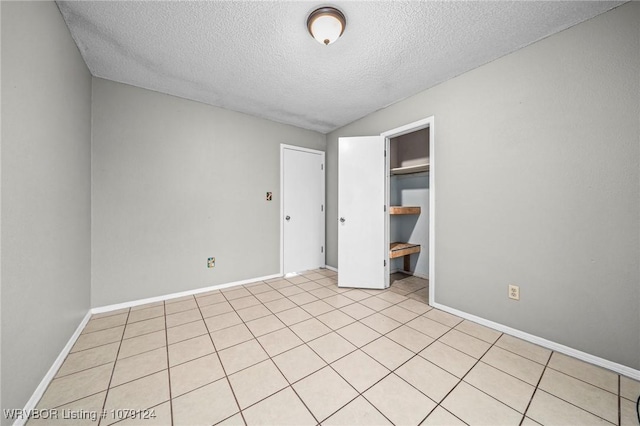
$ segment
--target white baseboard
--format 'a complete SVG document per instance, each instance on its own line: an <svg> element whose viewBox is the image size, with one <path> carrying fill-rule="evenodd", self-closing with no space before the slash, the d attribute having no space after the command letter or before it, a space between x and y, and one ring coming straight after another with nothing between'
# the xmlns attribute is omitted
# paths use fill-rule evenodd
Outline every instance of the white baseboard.
<svg viewBox="0 0 640 426"><path fill-rule="evenodd" d="M441 310L499 331L552 350L581 360L601 367L636 380L640 380L640 371L581 351L531 334L480 317L434 302L429 305Z"/></svg>
<svg viewBox="0 0 640 426"><path fill-rule="evenodd" d="M53 379L77 340L85 326L91 317L91 313L89 310L77 328L48 371L24 407L24 413L29 413L34 410L50 383ZM22 426L27 422L28 418L21 418L14 421L13 426Z"/></svg>
<svg viewBox="0 0 640 426"><path fill-rule="evenodd" d="M328 265L325 265L325 268L328 269L337 273L338 271L338 269Z"/></svg>
<svg viewBox="0 0 640 426"><path fill-rule="evenodd" d="M100 307L92 308L90 312L93 314L102 313L151 303L168 300L180 297L188 296L231 287L267 280L269 279L282 277L281 273L271 275L233 282L206 287L197 289L148 298L133 301L110 305Z"/></svg>

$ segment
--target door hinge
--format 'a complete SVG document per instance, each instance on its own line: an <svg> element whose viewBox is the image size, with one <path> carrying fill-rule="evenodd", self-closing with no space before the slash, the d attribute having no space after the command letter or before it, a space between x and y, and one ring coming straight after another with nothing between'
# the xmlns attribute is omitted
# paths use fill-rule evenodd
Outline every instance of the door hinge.
<svg viewBox="0 0 640 426"><path fill-rule="evenodd" d="M387 151L385 149L384 151L384 157L388 156L387 155Z"/></svg>
<svg viewBox="0 0 640 426"><path fill-rule="evenodd" d="M386 262L387 264L386 260L382 261L384 262L384 267L386 267Z"/></svg>
<svg viewBox="0 0 640 426"><path fill-rule="evenodd" d="M385 213L386 211L386 205L382 206L385 208L383 209Z"/></svg>
<svg viewBox="0 0 640 426"><path fill-rule="evenodd" d="M323 253L323 246L321 246L321 253Z"/></svg>
<svg viewBox="0 0 640 426"><path fill-rule="evenodd" d="M323 205L321 205L321 212L325 211L323 209Z"/></svg>
<svg viewBox="0 0 640 426"><path fill-rule="evenodd" d="M321 170L324 170L324 166L325 165L321 164Z"/></svg>

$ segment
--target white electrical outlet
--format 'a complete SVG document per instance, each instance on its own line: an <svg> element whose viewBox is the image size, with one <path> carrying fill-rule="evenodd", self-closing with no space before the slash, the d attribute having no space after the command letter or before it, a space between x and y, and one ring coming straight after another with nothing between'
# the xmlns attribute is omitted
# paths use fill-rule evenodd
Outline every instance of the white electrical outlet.
<svg viewBox="0 0 640 426"><path fill-rule="evenodd" d="M510 299L519 300L520 300L520 295L519 286L513 285L509 285L508 288L508 296Z"/></svg>

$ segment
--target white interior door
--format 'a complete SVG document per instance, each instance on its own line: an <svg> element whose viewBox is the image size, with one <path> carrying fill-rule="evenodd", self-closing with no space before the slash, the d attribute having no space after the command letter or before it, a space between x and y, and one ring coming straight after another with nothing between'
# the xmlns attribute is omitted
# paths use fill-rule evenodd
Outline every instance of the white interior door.
<svg viewBox="0 0 640 426"><path fill-rule="evenodd" d="M282 146L282 212L283 248L282 253L284 274L318 268L324 265L324 152Z"/></svg>
<svg viewBox="0 0 640 426"><path fill-rule="evenodd" d="M381 136L371 137L347 137L339 138L339 184L338 265L338 286L343 287L352 287L376 289L386 288L388 281L386 261L388 257L388 248L386 244L386 177L385 138Z"/></svg>

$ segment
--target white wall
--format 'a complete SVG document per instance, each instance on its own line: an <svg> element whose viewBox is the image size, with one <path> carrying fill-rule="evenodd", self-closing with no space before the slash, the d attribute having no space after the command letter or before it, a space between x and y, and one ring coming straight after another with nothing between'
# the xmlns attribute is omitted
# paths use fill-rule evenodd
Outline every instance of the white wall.
<svg viewBox="0 0 640 426"><path fill-rule="evenodd" d="M332 132L327 136L327 263L337 265L337 141L340 136L373 135L433 115L435 119L436 206L435 297L437 302L568 346L640 370L640 144L640 4L632 2L478 68ZM515 302L507 299L507 284L520 284L522 300Z"/></svg>
<svg viewBox="0 0 640 426"><path fill-rule="evenodd" d="M2 62L2 232L1 236L2 302L2 364L1 369L2 409L22 409L88 310L90 302L90 168L91 77L54 2L1 2ZM3 415L2 426L11 423Z"/></svg>
<svg viewBox="0 0 640 426"><path fill-rule="evenodd" d="M280 143L298 145L325 151L325 135L171 96L101 79L93 78L92 213L92 306L96 307L279 273L280 178L279 167ZM216 257L216 267L208 270L205 262L211 256ZM265 201L266 191L273 191L273 201Z"/></svg>

